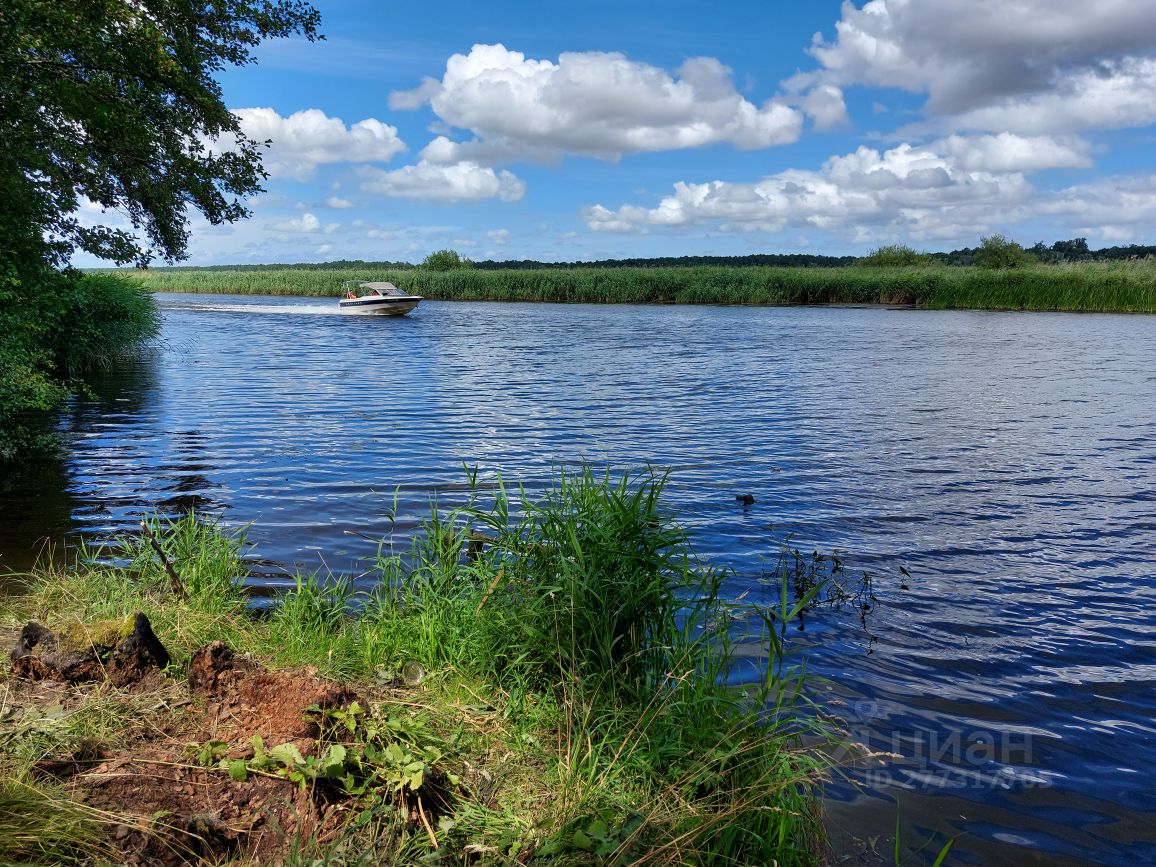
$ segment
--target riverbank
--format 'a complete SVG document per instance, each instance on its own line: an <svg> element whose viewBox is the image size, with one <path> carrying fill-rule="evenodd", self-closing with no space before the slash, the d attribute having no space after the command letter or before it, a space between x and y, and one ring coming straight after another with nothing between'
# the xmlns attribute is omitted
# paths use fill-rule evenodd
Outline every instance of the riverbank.
<svg viewBox="0 0 1156 867"><path fill-rule="evenodd" d="M385 549L375 565L376 593L358 597L347 583L304 578L264 617L246 607L241 538L190 518L152 528L160 551L141 538L118 550L83 551L79 568L33 575L28 593L7 602L2 624L12 631L30 619L75 636L78 624L117 623L142 610L172 658L166 669L120 687L30 685L5 672L0 728L6 754L0 788L0 861L55 864L156 858L179 864L207 857L233 861L343 859L342 863L409 863L424 857L521 863L819 863L823 847L816 795L826 764L799 739L828 734L800 701L801 678L783 652L782 633L803 603L786 596L774 615L724 604L717 596L722 573L697 562L660 504L662 477L614 480L585 471L557 480L536 503L512 503L500 487L491 501L430 518L405 557ZM723 685L745 617L762 639L768 675L740 692Z"/></svg>
<svg viewBox="0 0 1156 867"><path fill-rule="evenodd" d="M459 269L454 271L298 269L251 271L167 269L132 272L149 290L267 295L340 296L345 280L392 281L403 290L438 300L541 301L551 302L776 305L805 304L900 304L932 309L971 309L1156 313L1156 261L1140 260L1120 263L1069 263L1000 270L956 266L801 268L741 267L591 268L528 270Z"/></svg>

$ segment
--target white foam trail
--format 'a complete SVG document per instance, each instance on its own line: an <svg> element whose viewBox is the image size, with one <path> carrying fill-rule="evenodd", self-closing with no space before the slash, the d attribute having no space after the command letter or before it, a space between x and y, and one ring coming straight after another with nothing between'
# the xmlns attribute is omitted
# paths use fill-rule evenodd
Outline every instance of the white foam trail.
<svg viewBox="0 0 1156 867"><path fill-rule="evenodd" d="M248 304L199 302L179 302L162 304L162 309L258 314L324 315L340 315L341 311L336 302L331 305Z"/></svg>

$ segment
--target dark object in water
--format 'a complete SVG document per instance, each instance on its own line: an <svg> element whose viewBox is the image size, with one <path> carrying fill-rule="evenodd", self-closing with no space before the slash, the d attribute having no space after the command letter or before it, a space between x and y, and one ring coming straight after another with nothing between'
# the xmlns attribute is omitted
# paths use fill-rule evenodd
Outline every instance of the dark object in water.
<svg viewBox="0 0 1156 867"><path fill-rule="evenodd" d="M743 504L744 508L752 505L756 502L754 496L748 493L746 494L736 495L735 499Z"/></svg>

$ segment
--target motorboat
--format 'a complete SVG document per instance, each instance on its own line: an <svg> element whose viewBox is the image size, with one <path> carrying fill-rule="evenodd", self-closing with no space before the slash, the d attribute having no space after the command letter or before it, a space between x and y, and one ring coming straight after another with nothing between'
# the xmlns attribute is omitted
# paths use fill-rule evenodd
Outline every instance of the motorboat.
<svg viewBox="0 0 1156 867"><path fill-rule="evenodd" d="M339 302L339 307L342 313L361 315L401 315L411 312L423 300L422 296L408 295L390 282L361 282L356 284L356 288L350 288Z"/></svg>

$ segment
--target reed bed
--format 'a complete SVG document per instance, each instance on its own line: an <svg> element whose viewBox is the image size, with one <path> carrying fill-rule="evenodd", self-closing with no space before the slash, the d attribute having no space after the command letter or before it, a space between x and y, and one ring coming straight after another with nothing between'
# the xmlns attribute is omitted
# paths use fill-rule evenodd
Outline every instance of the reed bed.
<svg viewBox="0 0 1156 867"><path fill-rule="evenodd" d="M169 269L135 272L150 290L163 291L337 297L348 281L391 281L404 290L438 300L672 304L779 305L814 304L866 304L907 305L939 309L987 309L1156 312L1156 264L1149 259L1132 262L1041 265L1004 271L939 265L908 267L778 268L709 266L657 268L585 268L529 270L459 270L435 273L419 269L374 271L310 270L233 271L223 270Z"/></svg>

